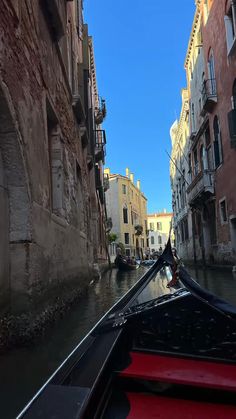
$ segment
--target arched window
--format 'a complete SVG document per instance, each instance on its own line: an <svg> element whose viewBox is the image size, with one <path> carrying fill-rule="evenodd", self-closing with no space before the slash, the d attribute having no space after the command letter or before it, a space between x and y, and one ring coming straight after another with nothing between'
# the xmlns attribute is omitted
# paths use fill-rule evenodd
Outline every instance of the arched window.
<svg viewBox="0 0 236 419"><path fill-rule="evenodd" d="M221 164L223 159L222 152L221 135L220 130L220 126L219 121L217 116L216 115L213 122L214 140L214 152L215 168L216 168Z"/></svg>
<svg viewBox="0 0 236 419"><path fill-rule="evenodd" d="M123 222L126 224L128 224L128 210L126 206L124 206L123 209Z"/></svg>
<svg viewBox="0 0 236 419"><path fill-rule="evenodd" d="M227 0L229 1L226 1L225 9L225 13L226 13L224 17L226 34L227 50L228 55L230 55L232 51L235 40L236 30L236 6L234 1L233 1Z"/></svg>
<svg viewBox="0 0 236 419"><path fill-rule="evenodd" d="M232 94L232 101L233 109L236 109L236 78L233 85Z"/></svg>

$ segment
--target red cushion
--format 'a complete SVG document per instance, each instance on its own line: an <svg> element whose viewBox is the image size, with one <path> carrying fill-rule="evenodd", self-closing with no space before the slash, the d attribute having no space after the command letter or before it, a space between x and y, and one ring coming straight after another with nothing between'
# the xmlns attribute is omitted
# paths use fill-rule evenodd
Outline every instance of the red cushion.
<svg viewBox="0 0 236 419"><path fill-rule="evenodd" d="M186 400L182 400L136 393L127 393L126 395L129 400L130 406L130 411L126 419L201 419L232 419L236 418L236 409L234 406L217 404L204 403Z"/></svg>
<svg viewBox="0 0 236 419"><path fill-rule="evenodd" d="M130 365L120 373L121 376L135 378L173 383L178 384L228 390L232 391L236 390L236 365L213 362L183 358L161 356L136 352L131 352L130 356L132 361Z"/></svg>

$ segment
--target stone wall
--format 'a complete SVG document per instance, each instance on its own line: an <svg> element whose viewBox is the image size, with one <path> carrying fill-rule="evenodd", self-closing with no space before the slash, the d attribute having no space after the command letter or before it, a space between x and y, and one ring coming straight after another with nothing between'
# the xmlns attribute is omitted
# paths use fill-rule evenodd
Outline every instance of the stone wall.
<svg viewBox="0 0 236 419"><path fill-rule="evenodd" d="M91 232L92 202L97 199L94 178L94 168L88 168L87 161L88 153L86 147L82 147L78 123L73 108L73 82L70 77L70 61L74 58L69 54L67 34L55 42L45 2L29 0L23 1L0 1L0 172L0 227L1 231L0 248L0 302L3 310L13 313L40 311L44 305L71 289L81 291L91 280L95 242ZM65 2L60 3L70 11L71 3Z"/></svg>

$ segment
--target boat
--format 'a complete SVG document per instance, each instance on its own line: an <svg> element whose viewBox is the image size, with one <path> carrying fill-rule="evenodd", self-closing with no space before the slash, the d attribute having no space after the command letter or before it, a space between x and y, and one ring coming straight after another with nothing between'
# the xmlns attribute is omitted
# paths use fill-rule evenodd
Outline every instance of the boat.
<svg viewBox="0 0 236 419"><path fill-rule="evenodd" d="M155 262L155 260L151 259L147 259L149 260L144 260L142 263L143 266L152 266Z"/></svg>
<svg viewBox="0 0 236 419"><path fill-rule="evenodd" d="M236 308L223 300L200 287L191 277L183 266L179 267L179 281L168 287L172 280L171 270L174 262L169 242L161 256L140 279L103 317L65 360L18 416L17 419L43 418L72 419L84 418L121 419L125 418L134 419L158 418L163 419L222 419L236 418Z"/></svg>
<svg viewBox="0 0 236 419"><path fill-rule="evenodd" d="M115 260L115 266L120 270L124 271L128 271L135 270L139 268L140 264L136 263L132 263L128 262L125 258L119 255L118 255Z"/></svg>

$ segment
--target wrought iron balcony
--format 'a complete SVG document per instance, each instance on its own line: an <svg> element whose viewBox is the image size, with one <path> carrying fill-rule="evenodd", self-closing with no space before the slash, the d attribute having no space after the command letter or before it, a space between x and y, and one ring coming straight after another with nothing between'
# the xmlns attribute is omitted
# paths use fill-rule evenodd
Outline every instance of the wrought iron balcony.
<svg viewBox="0 0 236 419"><path fill-rule="evenodd" d="M105 153L106 137L105 130L95 130L95 158L96 162L103 161L104 164L104 162L106 151Z"/></svg>
<svg viewBox="0 0 236 419"><path fill-rule="evenodd" d="M215 79L208 79L203 82L202 91L202 105L201 116L204 116L206 112L212 112L212 111L214 107L217 102L217 98L216 81Z"/></svg>
<svg viewBox="0 0 236 419"><path fill-rule="evenodd" d="M215 194L214 179L214 171L210 170L206 170L202 171L197 175L189 186L187 190L188 202L190 205L199 202L197 201L202 202L210 196Z"/></svg>
<svg viewBox="0 0 236 419"><path fill-rule="evenodd" d="M99 106L96 110L95 108L95 121L97 125L101 124L105 118L106 116L107 111L106 110L106 105L105 100L101 98L100 101Z"/></svg>

